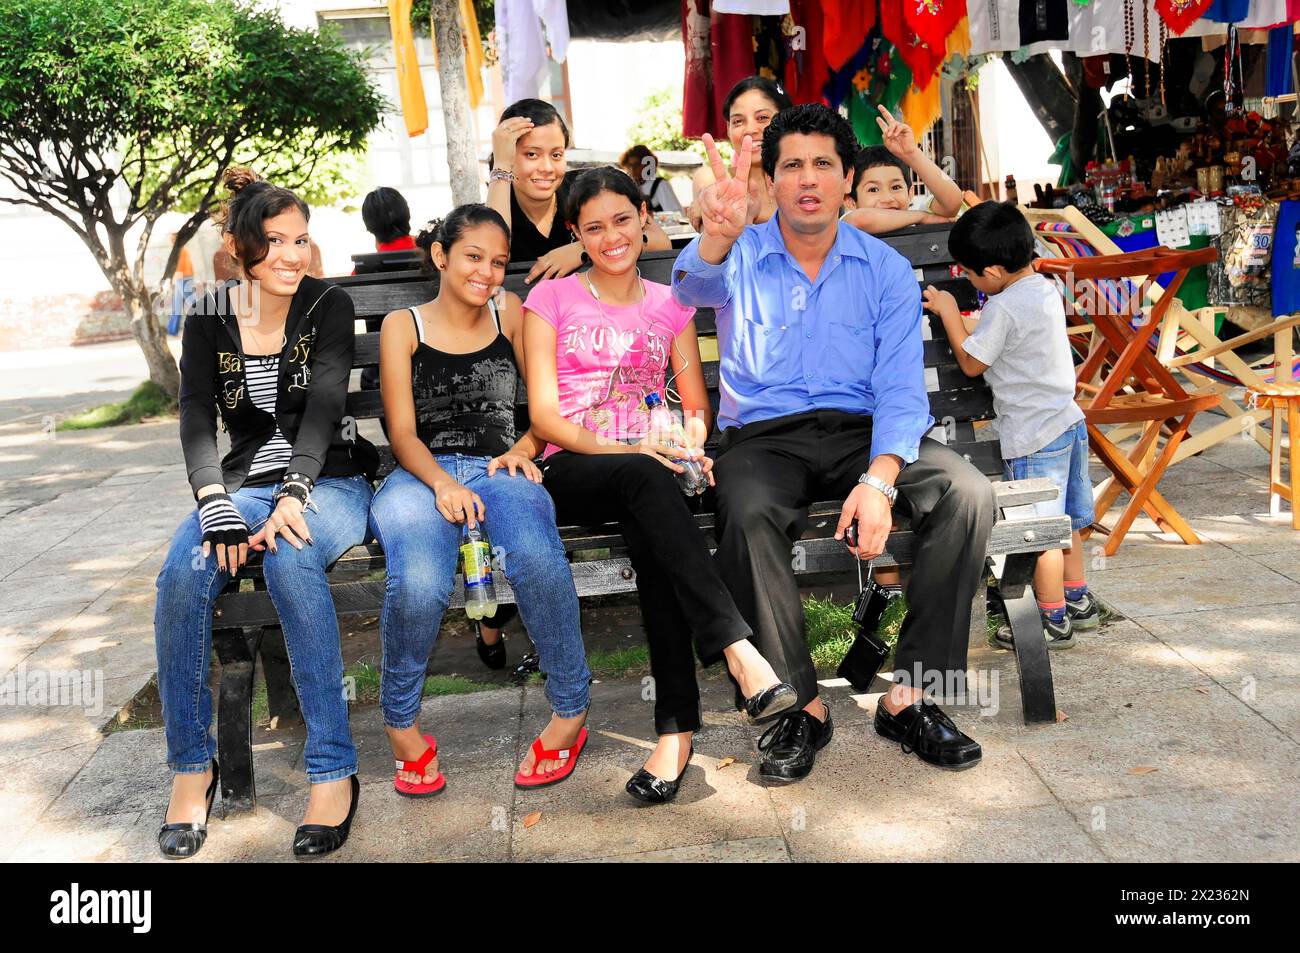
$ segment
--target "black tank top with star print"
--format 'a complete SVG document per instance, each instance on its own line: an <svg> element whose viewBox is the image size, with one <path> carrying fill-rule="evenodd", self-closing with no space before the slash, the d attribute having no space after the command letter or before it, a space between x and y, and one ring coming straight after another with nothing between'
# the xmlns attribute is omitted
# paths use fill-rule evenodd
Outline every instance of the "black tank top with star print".
<svg viewBox="0 0 1300 953"><path fill-rule="evenodd" d="M518 438L515 420L519 375L513 347L500 328L500 321L494 302L488 303L498 334L483 350L462 354L443 352L426 343L422 320L416 307L410 309L419 342L412 358L412 380L417 435L433 454L459 453L475 456L498 456L511 448Z"/></svg>

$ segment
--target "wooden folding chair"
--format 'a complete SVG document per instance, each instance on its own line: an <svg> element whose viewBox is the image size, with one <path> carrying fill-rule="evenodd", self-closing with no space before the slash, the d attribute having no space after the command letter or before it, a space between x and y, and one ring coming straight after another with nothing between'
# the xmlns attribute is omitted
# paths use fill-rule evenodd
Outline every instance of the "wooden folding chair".
<svg viewBox="0 0 1300 953"><path fill-rule="evenodd" d="M1084 411L1092 450L1114 477L1099 491L1095 501L1095 526L1109 534L1103 553L1113 556L1138 514L1145 510L1163 531L1176 533L1186 544L1199 544L1199 538L1157 488L1196 414L1219 403L1220 395L1212 391L1188 391L1159 360L1149 344L1189 269L1216 259L1214 248L1180 252L1160 247L1129 253L1082 258L1037 259L1035 267L1039 273L1063 278L1075 313L1093 323L1096 332L1089 353L1076 370L1079 403ZM1102 427L1137 424L1140 432L1136 445L1126 454ZM1156 276L1171 271L1176 273L1163 295L1145 310L1140 309ZM1125 279L1132 280L1135 290L1120 308L1103 285ZM1123 491L1132 499L1108 532L1100 522ZM1169 430L1162 447L1159 442L1166 422Z"/></svg>
<svg viewBox="0 0 1300 953"><path fill-rule="evenodd" d="M1261 327L1222 341L1214 331L1214 307L1189 311L1176 298L1164 313L1154 339L1148 343L1164 366L1180 375L1190 388L1216 391L1219 395L1218 407L1228 418L1181 442L1173 464L1230 438L1251 437L1264 449L1270 448L1269 413L1235 396L1235 388L1262 389L1274 380L1286 382L1296 367L1292 342L1296 327L1300 325L1300 314L1280 317ZM1085 258L1122 253L1116 244L1075 207L1054 210L1022 209L1031 224L1041 251L1049 257ZM1250 365L1236 353L1237 349L1270 336L1275 339L1271 360L1262 367ZM1140 299L1143 309L1173 294L1155 282L1148 282ZM1107 290L1112 296L1125 297L1136 290L1119 281ZM1089 325L1081 324L1070 329L1075 332L1093 332Z"/></svg>

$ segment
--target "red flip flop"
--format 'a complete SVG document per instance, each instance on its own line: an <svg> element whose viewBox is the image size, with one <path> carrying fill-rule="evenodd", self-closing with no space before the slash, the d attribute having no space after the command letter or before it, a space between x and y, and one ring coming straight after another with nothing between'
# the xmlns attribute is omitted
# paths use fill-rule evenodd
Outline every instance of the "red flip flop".
<svg viewBox="0 0 1300 953"><path fill-rule="evenodd" d="M398 794L411 798L429 797L442 792L446 786L446 778L440 771L434 781L425 783L405 781L395 775L394 787ZM437 742L433 735L422 735L429 746L419 759L414 761L395 760L396 772L413 772L423 775L425 768L437 755Z"/></svg>
<svg viewBox="0 0 1300 953"><path fill-rule="evenodd" d="M532 745L535 766L543 760L554 760L569 759L564 767L557 770L525 776L517 772L514 781L516 788L535 788L557 784L570 776L575 768L588 736L585 726L580 731L578 738L569 748L554 750L544 749L540 737L536 738Z"/></svg>

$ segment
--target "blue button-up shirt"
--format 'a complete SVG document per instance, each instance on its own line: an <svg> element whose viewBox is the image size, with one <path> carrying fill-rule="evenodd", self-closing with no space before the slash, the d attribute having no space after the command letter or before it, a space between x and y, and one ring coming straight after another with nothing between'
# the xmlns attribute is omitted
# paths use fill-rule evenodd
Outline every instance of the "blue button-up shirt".
<svg viewBox="0 0 1300 953"><path fill-rule="evenodd" d="M883 242L854 227L838 222L836 238L814 282L810 280L784 244L776 215L766 223L745 228L724 261L714 266L701 260L698 237L675 260L672 287L676 300L685 305L715 309L720 361L720 425L722 429L819 409L834 409L873 417L870 457L893 453L908 464L916 460L920 439L933 425L925 386L920 292L914 271L906 259Z"/></svg>

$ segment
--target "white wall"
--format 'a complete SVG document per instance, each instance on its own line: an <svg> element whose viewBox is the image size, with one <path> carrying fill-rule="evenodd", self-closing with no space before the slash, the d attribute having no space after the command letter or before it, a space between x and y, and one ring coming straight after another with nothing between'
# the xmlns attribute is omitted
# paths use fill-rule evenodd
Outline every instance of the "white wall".
<svg viewBox="0 0 1300 953"><path fill-rule="evenodd" d="M1046 162L1055 146L1026 101L1023 94L1001 59L995 59L984 66L979 72L979 97L982 134L989 165L986 173L989 179L998 183L1001 198L1001 185L1009 173L1015 176L1021 201L1033 199L1032 183L1055 184L1060 174L1060 167Z"/></svg>

